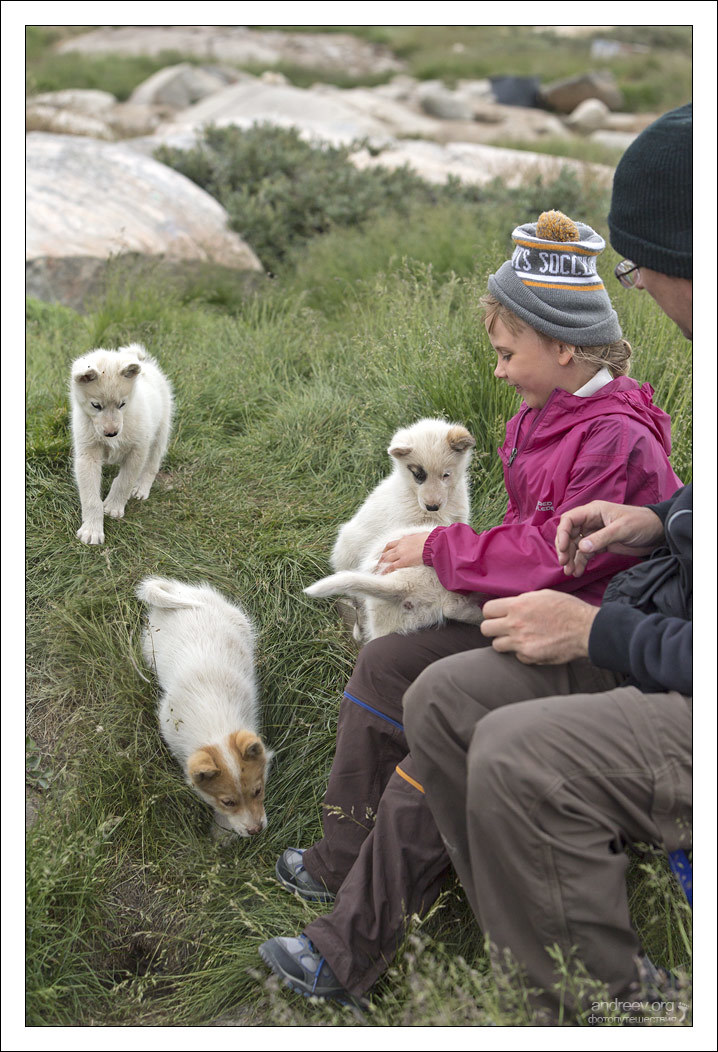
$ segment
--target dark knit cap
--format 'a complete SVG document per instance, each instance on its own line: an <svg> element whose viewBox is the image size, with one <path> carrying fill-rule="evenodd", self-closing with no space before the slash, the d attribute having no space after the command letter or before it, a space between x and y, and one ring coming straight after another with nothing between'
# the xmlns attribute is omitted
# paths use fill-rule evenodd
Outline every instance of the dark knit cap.
<svg viewBox="0 0 718 1052"><path fill-rule="evenodd" d="M543 212L537 222L518 226L511 235L515 245L513 256L488 278L488 291L520 319L537 331L551 338L579 346L598 346L611 343L621 338L621 328L597 269L597 258L605 247L605 240L588 225L574 221L559 211Z"/></svg>
<svg viewBox="0 0 718 1052"><path fill-rule="evenodd" d="M608 218L611 243L616 250L637 265L671 276L692 278L692 232L693 220L692 197L692 103L665 114L644 130L624 152L614 175L611 208Z"/></svg>

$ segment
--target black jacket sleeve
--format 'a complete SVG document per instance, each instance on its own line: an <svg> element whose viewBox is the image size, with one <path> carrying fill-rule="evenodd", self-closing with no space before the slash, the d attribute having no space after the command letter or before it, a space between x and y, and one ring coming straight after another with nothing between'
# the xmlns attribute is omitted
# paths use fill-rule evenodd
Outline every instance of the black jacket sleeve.
<svg viewBox="0 0 718 1052"><path fill-rule="evenodd" d="M676 690L684 694L692 694L692 485L681 488L670 500L650 507L664 522L668 556L672 558L676 568L673 580L649 595L648 587L655 564L650 558L627 573L631 575L630 590L628 575L619 574L611 581L603 604L593 623L589 640L589 656L593 663L621 674L645 692ZM645 597L635 588L643 568L647 585Z"/></svg>

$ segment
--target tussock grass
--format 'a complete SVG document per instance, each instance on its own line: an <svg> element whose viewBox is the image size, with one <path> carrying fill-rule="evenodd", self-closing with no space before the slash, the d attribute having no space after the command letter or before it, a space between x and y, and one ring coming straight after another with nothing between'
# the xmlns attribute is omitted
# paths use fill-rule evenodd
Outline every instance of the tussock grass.
<svg viewBox="0 0 718 1052"><path fill-rule="evenodd" d="M33 769L47 772L47 789L31 780L41 805L28 837L28 1024L33 1025L187 1025L240 1016L248 1025L357 1025L351 1012L306 1003L274 988L256 954L261 940L298 931L325 907L298 902L276 886L274 860L287 845L312 843L320 834L320 806L333 753L338 699L354 662L354 645L335 608L308 600L301 588L326 572L334 531L387 469L386 447L394 429L419 416L440 414L465 422L478 439L472 470L474 524L485 528L500 521L505 504L496 453L515 396L493 380L490 348L476 313L486 273L505 257L515 213L500 231L493 205L450 204L439 212L418 213L404 237L389 216L369 231L333 231L294 259L285 279L218 307L164 282L161 268L138 281L122 272L87 315L31 301L28 308L28 449L27 500L28 733L33 742ZM153 573L209 582L243 603L257 625L264 732L277 754L268 787L269 828L260 838L222 843L212 838L209 812L185 785L160 739L154 710L156 690L142 664L139 647L141 612L133 590L141 577ZM143 340L175 384L176 428L165 464L148 503L131 502L124 521L107 520L105 546L86 548L75 539L80 509L71 471L67 389L70 361L88 347ZM368 1022L374 1025L476 1025L526 1021L525 1004L500 1010L478 930L457 885L451 883L377 988ZM690 357L686 343L645 297L615 289L615 303L635 350L634 376L653 382L659 403L673 413L676 469L690 479ZM688 923L681 896L661 862L636 875L633 899L635 920L658 962L674 966L688 959ZM452 237L460 269L450 271Z"/></svg>

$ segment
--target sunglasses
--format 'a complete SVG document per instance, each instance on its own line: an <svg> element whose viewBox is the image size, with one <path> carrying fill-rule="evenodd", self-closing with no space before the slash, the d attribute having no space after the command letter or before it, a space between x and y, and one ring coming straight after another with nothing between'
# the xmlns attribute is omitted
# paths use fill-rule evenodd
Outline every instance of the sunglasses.
<svg viewBox="0 0 718 1052"><path fill-rule="evenodd" d="M630 288L635 288L640 278L640 267L629 260L625 259L616 265L614 272L616 277L623 287Z"/></svg>

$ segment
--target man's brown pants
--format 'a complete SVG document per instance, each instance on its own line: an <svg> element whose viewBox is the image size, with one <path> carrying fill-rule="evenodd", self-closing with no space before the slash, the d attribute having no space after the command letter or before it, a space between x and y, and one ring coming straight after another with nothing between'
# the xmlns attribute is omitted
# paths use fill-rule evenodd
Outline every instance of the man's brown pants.
<svg viewBox="0 0 718 1052"><path fill-rule="evenodd" d="M622 785L644 786L643 798L626 807L635 819L622 830L619 822L602 819L608 870L623 873L627 864L621 848L624 839L664 841L670 850L691 836L682 826L678 842L676 827L685 817L689 793L668 788L683 769L690 746L686 702L677 695L644 695L630 688L618 688L615 676L584 661L553 667L524 666L511 656L494 653L476 626L454 624L406 637L386 636L364 647L342 701L337 737L337 749L324 804L324 838L304 854L308 873L339 893L332 911L305 929L345 987L357 995L366 992L394 956L411 913L424 913L436 898L451 862L424 795L424 787L450 845L456 832L444 829L450 811L462 829L466 855L452 845L451 857L479 919L497 943L496 923L488 927L489 913L479 911L468 852L471 835L461 816L466 813L468 748L489 715L500 723L503 707L527 709L541 704L529 747L517 746L509 766L521 786L531 786L545 767L558 779L566 764L556 740L562 738L552 718L546 740L538 732L548 699L572 700L567 695L584 697L581 708L586 714L579 736L602 776L593 782L604 785L604 804L617 782L608 724L618 712L638 710L634 729L624 714L613 728L631 757L634 774L627 775ZM618 903L617 926L623 931L627 956L608 974L592 971L620 989L626 975L634 976L635 935L629 929L624 887L605 904L609 914ZM485 868L496 875L502 846L522 851L507 823L506 832L481 834L492 842L485 854ZM642 821L646 779L657 784L659 822ZM679 742L655 725L653 713L667 704L674 713ZM532 908L515 904L512 891L510 912L521 931ZM421 765L409 754L402 723L407 722ZM583 824L600 812L598 800L586 804ZM487 745L480 765L492 771L493 747ZM510 804L503 787L505 771L495 788L505 807ZM656 776L636 773L644 759ZM551 938L540 947L555 942L566 948L566 931L561 939ZM402 713L403 694L416 679ZM483 787L474 809L484 815L481 803ZM487 821L495 814L493 801L485 816ZM610 719L605 712L618 705ZM602 742L611 756L601 754ZM439 717L446 704L447 718Z"/></svg>

